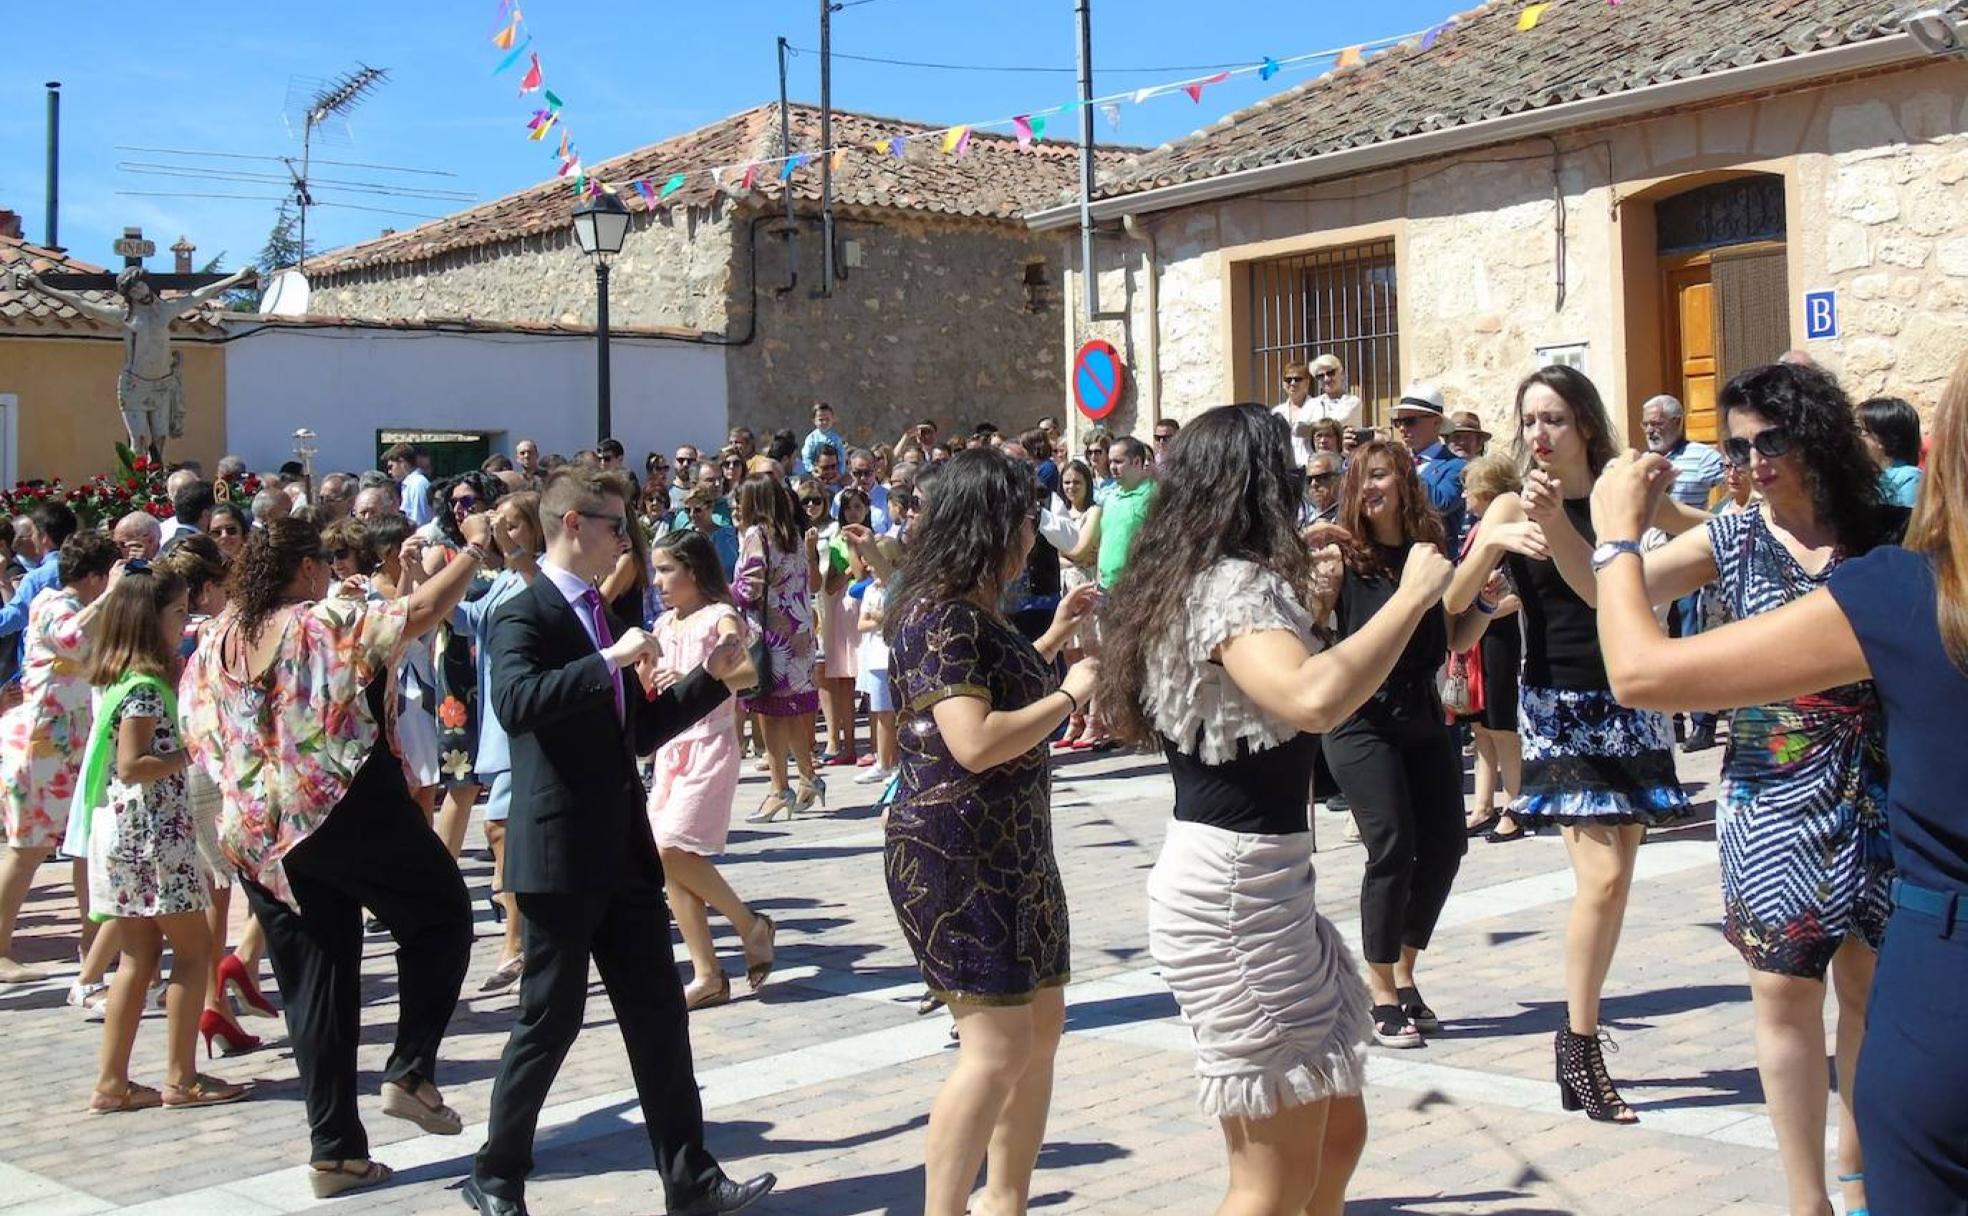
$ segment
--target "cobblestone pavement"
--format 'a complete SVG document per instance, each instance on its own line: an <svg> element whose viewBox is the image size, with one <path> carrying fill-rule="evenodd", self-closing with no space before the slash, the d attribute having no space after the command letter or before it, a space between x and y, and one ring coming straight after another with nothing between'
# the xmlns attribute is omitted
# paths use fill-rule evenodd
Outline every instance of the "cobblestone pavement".
<svg viewBox="0 0 1968 1216"><path fill-rule="evenodd" d="M1761 1102L1744 968L1721 936L1709 791L1720 753L1681 760L1705 819L1648 840L1604 1011L1621 1049L1610 1063L1643 1117L1638 1128L1601 1126L1559 1111L1552 1079L1552 1034L1562 1022L1561 940L1572 883L1559 840L1546 836L1498 846L1474 841L1420 980L1448 1026L1422 1050L1374 1052L1368 1101L1372 1131L1350 1213L1778 1214L1785 1192ZM694 1014L692 1036L715 1152L737 1173L776 1170L780 1189L760 1212L810 1216L917 1212L925 1115L952 1052L945 1015L915 1016L918 981L886 901L870 787L835 780L829 816L734 831L726 872L738 892L780 921L780 970L763 995ZM495 962L496 930L483 899L490 867L475 831L464 861L481 923L470 976L445 1049L444 1091L469 1124L463 1137L438 1138L381 1115L375 1093L393 1022L395 979L387 938L371 938L365 969L364 1090L375 1156L399 1170L395 1186L319 1206L305 1187L305 1123L286 1042L211 1066L223 1077L258 1082L252 1102L188 1114L160 1111L99 1119L83 1114L100 1034L62 1004L66 980L0 994L0 1216L128 1212L221 1216L302 1211L456 1213L515 999L471 995ZM1033 1191L1035 1210L1066 1213L1208 1213L1225 1174L1219 1131L1195 1110L1188 1037L1145 952L1145 881L1167 822L1172 790L1158 757L1119 754L1062 761L1055 803L1058 848L1072 905L1075 973L1048 1138ZM584 1032L561 1073L541 1127L528 1203L538 1213L661 1211L661 1199L612 1014L597 983ZM74 951L65 867L46 866L24 913L19 954L57 966ZM1319 814L1320 905L1352 937L1362 850L1342 840L1343 816ZM161 1015L150 1014L137 1041L137 1078L155 1082L161 1069ZM741 972L734 935L716 921L728 968ZM748 769L739 814L764 794Z"/></svg>

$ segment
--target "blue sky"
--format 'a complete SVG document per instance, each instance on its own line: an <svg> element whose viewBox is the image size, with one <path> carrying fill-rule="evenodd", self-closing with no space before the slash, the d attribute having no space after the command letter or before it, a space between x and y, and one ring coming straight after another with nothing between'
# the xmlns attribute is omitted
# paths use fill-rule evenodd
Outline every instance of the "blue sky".
<svg viewBox="0 0 1968 1216"><path fill-rule="evenodd" d="M276 206L272 201L120 196L117 191L193 191L272 195L277 187L139 175L116 168L120 161L166 163L184 159L117 150L120 144L269 156L299 154L282 116L292 79L329 77L364 62L391 70L390 81L349 117L351 143L316 151L319 158L450 171L455 179L316 166L315 176L459 190L483 201L552 176L551 148L525 140L525 122L538 97L517 97L518 70L492 77L499 54L489 42L498 0L347 0L334 4L159 4L151 0L9 6L10 72L0 87L0 207L21 211L29 238L44 236L44 80L63 81L61 243L82 259L106 265L124 224L140 224L162 250L182 234L232 268L251 260L264 242ZM527 27L586 158L600 160L777 97L774 38L782 33L797 47L818 47L818 0L727 0L723 3L523 1ZM1274 0L1094 0L1096 91L1103 94L1181 79L1195 72L1118 70L1256 62L1413 31L1463 6L1463 0L1282 4ZM973 65L1072 67L1076 43L1072 0L858 0L834 15L836 53ZM835 59L835 106L950 124L1045 108L1076 96L1072 73L933 71ZM1307 77L1304 67L1261 84L1253 74L1208 89L1198 105L1179 92L1125 108L1118 133L1098 122L1101 141L1159 144ZM419 217L320 207L310 212L310 244L319 250L417 224ZM434 215L471 205L390 197L322 194L355 204ZM818 55L794 58L788 83L794 99L818 100ZM280 173L275 161L192 162Z"/></svg>

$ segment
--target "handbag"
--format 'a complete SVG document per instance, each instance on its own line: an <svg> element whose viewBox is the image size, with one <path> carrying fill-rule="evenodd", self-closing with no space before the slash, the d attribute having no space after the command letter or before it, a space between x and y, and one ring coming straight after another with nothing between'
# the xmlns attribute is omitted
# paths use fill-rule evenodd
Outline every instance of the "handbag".
<svg viewBox="0 0 1968 1216"><path fill-rule="evenodd" d="M1437 687L1445 712L1451 720L1479 712L1482 707L1479 645L1465 651L1451 653L1438 673Z"/></svg>

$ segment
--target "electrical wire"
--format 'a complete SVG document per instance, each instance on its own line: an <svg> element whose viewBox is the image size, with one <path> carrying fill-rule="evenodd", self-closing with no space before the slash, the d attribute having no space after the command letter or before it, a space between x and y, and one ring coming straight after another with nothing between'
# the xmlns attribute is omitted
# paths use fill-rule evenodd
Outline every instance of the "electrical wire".
<svg viewBox="0 0 1968 1216"><path fill-rule="evenodd" d="M1077 74L1077 67L955 64L907 60L854 54L831 50L831 58L886 65L948 71L1001 73ZM1112 67L1100 66L1096 69L1103 75L1120 74L1152 74L1173 72L1214 71L1248 66L1248 60L1231 63L1177 65L1154 67ZM818 54L817 49L789 46L788 50L795 54Z"/></svg>

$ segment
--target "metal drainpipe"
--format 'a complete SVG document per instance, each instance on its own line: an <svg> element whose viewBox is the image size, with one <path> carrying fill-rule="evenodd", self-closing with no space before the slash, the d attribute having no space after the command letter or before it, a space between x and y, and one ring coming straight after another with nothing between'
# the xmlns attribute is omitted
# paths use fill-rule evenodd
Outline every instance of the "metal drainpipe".
<svg viewBox="0 0 1968 1216"><path fill-rule="evenodd" d="M1158 249L1152 229L1135 214L1123 215L1123 229L1131 239L1144 242L1147 247L1146 296L1147 323L1142 345L1144 365L1141 380L1148 403L1149 424L1150 430L1162 420L1159 372Z"/></svg>

